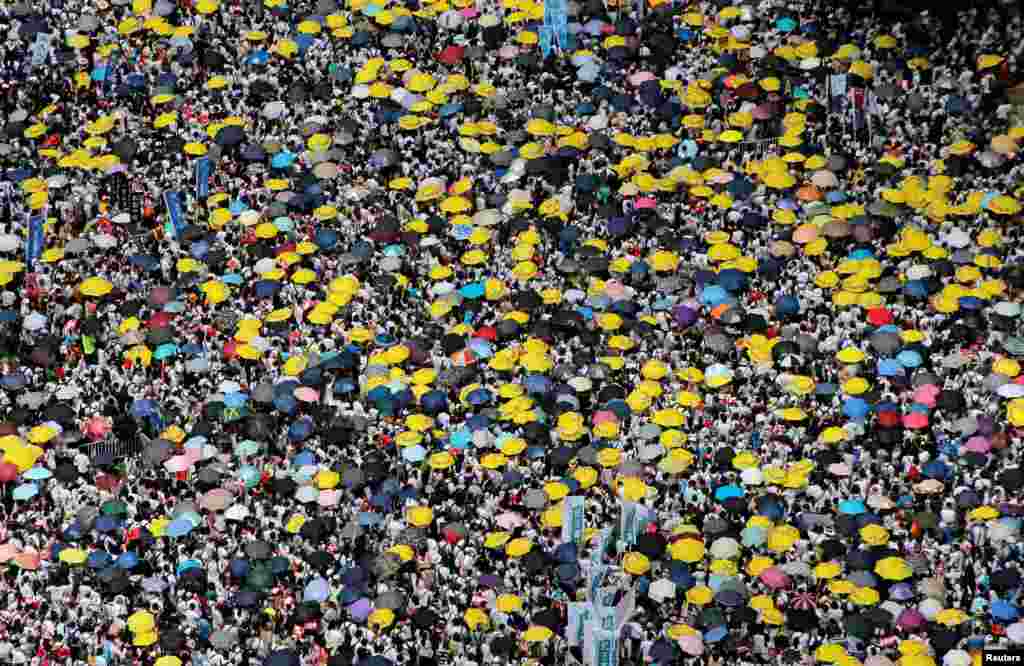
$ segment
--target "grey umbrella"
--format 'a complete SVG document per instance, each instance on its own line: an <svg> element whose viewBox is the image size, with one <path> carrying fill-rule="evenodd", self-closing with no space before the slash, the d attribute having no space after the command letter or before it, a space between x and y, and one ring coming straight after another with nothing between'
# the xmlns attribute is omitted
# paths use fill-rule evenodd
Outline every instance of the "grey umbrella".
<svg viewBox="0 0 1024 666"><path fill-rule="evenodd" d="M537 489L530 489L525 495L522 500L522 504L528 508L536 510L544 508L548 502L547 494L543 490Z"/></svg>
<svg viewBox="0 0 1024 666"><path fill-rule="evenodd" d="M827 160L825 168L831 171L836 172L840 171L846 168L847 164L847 160L843 155L833 154Z"/></svg>
<svg viewBox="0 0 1024 666"><path fill-rule="evenodd" d="M404 608L406 604L405 596L400 592L396 590L389 590L379 595L374 602L375 608L386 608L394 610L398 610Z"/></svg>
<svg viewBox="0 0 1024 666"><path fill-rule="evenodd" d="M893 355L896 351L902 347L902 341L899 335L895 333L883 331L873 334L870 340L870 344L875 350L884 355Z"/></svg>
<svg viewBox="0 0 1024 666"><path fill-rule="evenodd" d="M277 119L283 116L287 109L287 107L285 103L281 101L273 101L267 103L262 109L261 113L264 117L272 120Z"/></svg>
<svg viewBox="0 0 1024 666"><path fill-rule="evenodd" d="M401 48L405 43L407 38L402 34L395 32L391 32L382 38L381 43L384 48Z"/></svg>
<svg viewBox="0 0 1024 666"><path fill-rule="evenodd" d="M274 398L274 393L273 385L269 383L261 383L252 390L251 399L255 402L267 404L272 403Z"/></svg>
<svg viewBox="0 0 1024 666"><path fill-rule="evenodd" d="M494 153L490 157L491 162L498 166L509 166L515 159L515 154L510 151L505 150Z"/></svg>
<svg viewBox="0 0 1024 666"><path fill-rule="evenodd" d="M654 423L648 423L639 428L638 435L645 440L652 440L658 438L662 431L661 427Z"/></svg>
<svg viewBox="0 0 1024 666"><path fill-rule="evenodd" d="M91 32L96 30L100 24L99 18L95 15L87 14L80 17L77 25L77 29L82 32Z"/></svg>
<svg viewBox="0 0 1024 666"><path fill-rule="evenodd" d="M92 246L92 242L86 238L81 236L71 240L65 246L65 254L81 254L86 251Z"/></svg>
<svg viewBox="0 0 1024 666"><path fill-rule="evenodd" d="M357 522L351 521L344 526L339 532L340 538L354 540L363 534L364 530Z"/></svg>
<svg viewBox="0 0 1024 666"><path fill-rule="evenodd" d="M802 561L794 561L786 564L781 568L787 575L795 577L810 577L812 572L810 565Z"/></svg>
<svg viewBox="0 0 1024 666"><path fill-rule="evenodd" d="M91 530L92 526L99 514L98 508L91 506L85 506L76 513L76 518L83 531Z"/></svg>
<svg viewBox="0 0 1024 666"><path fill-rule="evenodd" d="M577 453L577 457L579 461L587 465L592 465L596 463L596 459L597 451L591 446L584 446Z"/></svg>

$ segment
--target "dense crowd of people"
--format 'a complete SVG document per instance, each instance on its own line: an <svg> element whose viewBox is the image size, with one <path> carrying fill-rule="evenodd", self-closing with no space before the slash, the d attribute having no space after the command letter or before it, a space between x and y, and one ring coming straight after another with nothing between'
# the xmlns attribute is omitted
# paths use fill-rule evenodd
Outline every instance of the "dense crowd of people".
<svg viewBox="0 0 1024 666"><path fill-rule="evenodd" d="M0 143L0 485L0 662L9 664L346 666L594 663L595 625L612 608L617 663L962 666L1024 642L1020 617L1024 407L1021 212L1021 13L1012 4L894 17L827 3L563 2L567 26L559 30L557 5L531 0L344 1L53 0L0 6L7 37L0 50L4 128Z"/></svg>

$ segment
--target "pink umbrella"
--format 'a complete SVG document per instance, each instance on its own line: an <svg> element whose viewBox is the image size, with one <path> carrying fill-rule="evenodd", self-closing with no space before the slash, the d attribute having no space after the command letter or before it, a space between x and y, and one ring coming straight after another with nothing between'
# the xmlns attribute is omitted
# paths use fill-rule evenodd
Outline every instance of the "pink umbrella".
<svg viewBox="0 0 1024 666"><path fill-rule="evenodd" d="M498 54L499 58L505 60L509 60L514 58L518 56L520 52L519 48L513 45L505 45L499 50Z"/></svg>
<svg viewBox="0 0 1024 666"><path fill-rule="evenodd" d="M630 84L634 86L639 86L648 81L657 80L658 77L653 73L649 71L643 71L632 75L629 79Z"/></svg>
<svg viewBox="0 0 1024 666"><path fill-rule="evenodd" d="M0 546L0 563L5 563L17 557L20 552L17 546L11 543L6 543Z"/></svg>
<svg viewBox="0 0 1024 666"><path fill-rule="evenodd" d="M313 388L305 386L301 386L294 390L294 395L297 400L308 403L316 402L319 398L319 393Z"/></svg>
<svg viewBox="0 0 1024 666"><path fill-rule="evenodd" d="M626 286L616 280L610 280L605 283L605 294L610 298L614 300L622 300L626 295Z"/></svg>
<svg viewBox="0 0 1024 666"><path fill-rule="evenodd" d="M818 235L816 227L809 225L804 225L796 230L793 235L793 242L803 244L809 243L815 240Z"/></svg>
<svg viewBox="0 0 1024 666"><path fill-rule="evenodd" d="M790 585L791 580L782 569L773 566L766 569L759 576L760 580L772 589L779 589L784 588Z"/></svg>
<svg viewBox="0 0 1024 666"><path fill-rule="evenodd" d="M928 427L929 422L928 415L920 412L915 412L904 415L902 420L904 426L910 429L923 429Z"/></svg>
<svg viewBox="0 0 1024 666"><path fill-rule="evenodd" d="M200 501L201 506L211 511L220 511L224 509L232 503L234 499L232 494L224 488L216 488L209 491L203 495Z"/></svg>
<svg viewBox="0 0 1024 666"><path fill-rule="evenodd" d="M918 387L915 391L913 397L914 401L918 403L924 404L930 407L934 407L936 403L936 399L941 390L939 387L933 384L927 384Z"/></svg>
<svg viewBox="0 0 1024 666"><path fill-rule="evenodd" d="M325 507L337 506L341 498L341 492L337 490L322 490L317 500L319 505Z"/></svg>
<svg viewBox="0 0 1024 666"><path fill-rule="evenodd" d="M36 550L27 550L15 556L14 561L17 566L23 569L30 570L35 570L39 568L41 563L41 556Z"/></svg>
<svg viewBox="0 0 1024 666"><path fill-rule="evenodd" d="M986 454L991 450L991 441L985 437L979 436L974 436L967 441L965 446L970 451Z"/></svg>
<svg viewBox="0 0 1024 666"><path fill-rule="evenodd" d="M479 11L475 8L470 7L470 8L461 9L460 13L464 18L471 19L476 17L479 15Z"/></svg>
<svg viewBox="0 0 1024 666"><path fill-rule="evenodd" d="M704 646L702 638L697 635L682 636L678 641L678 644L681 650L685 653L692 656L699 656L703 654Z"/></svg>
<svg viewBox="0 0 1024 666"><path fill-rule="evenodd" d="M596 425L605 422L618 422L618 419L614 412L607 410L599 410L593 414L592 419L593 424Z"/></svg>
<svg viewBox="0 0 1024 666"><path fill-rule="evenodd" d="M795 594L795 596L791 599L790 607L797 610L811 610L817 607L817 599L813 594L806 592Z"/></svg>
<svg viewBox="0 0 1024 666"><path fill-rule="evenodd" d="M916 629L926 624L927 620L917 609L912 608L908 608L901 613L897 619L898 626L905 629Z"/></svg>
<svg viewBox="0 0 1024 666"><path fill-rule="evenodd" d="M84 423L82 430L85 435L94 441L102 440L112 429L112 425L109 419L99 416L93 416Z"/></svg>
<svg viewBox="0 0 1024 666"><path fill-rule="evenodd" d="M875 655L868 657L863 666L895 666L891 659L882 655Z"/></svg>
<svg viewBox="0 0 1024 666"><path fill-rule="evenodd" d="M164 466L167 471L173 473L178 473L186 471L192 466L193 462L187 455L179 455L171 458L164 462Z"/></svg>
<svg viewBox="0 0 1024 666"><path fill-rule="evenodd" d="M520 515L510 512L505 512L497 517L495 523L506 529L511 530L523 525L524 521Z"/></svg>
<svg viewBox="0 0 1024 666"><path fill-rule="evenodd" d="M829 466L829 472L834 475L844 477L850 475L851 471L850 467L843 463L834 463Z"/></svg>
<svg viewBox="0 0 1024 666"><path fill-rule="evenodd" d="M637 209L654 209L657 207L657 203L655 199L650 197L644 197L637 200L635 205Z"/></svg>

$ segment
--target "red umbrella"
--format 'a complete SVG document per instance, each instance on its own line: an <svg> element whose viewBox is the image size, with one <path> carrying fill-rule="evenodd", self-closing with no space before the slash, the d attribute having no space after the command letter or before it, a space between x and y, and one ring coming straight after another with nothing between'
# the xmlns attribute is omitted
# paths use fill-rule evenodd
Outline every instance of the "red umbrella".
<svg viewBox="0 0 1024 666"><path fill-rule="evenodd" d="M454 65L461 62L465 54L465 48L460 46L454 46L454 45L446 48L436 56L437 60L448 65Z"/></svg>
<svg viewBox="0 0 1024 666"><path fill-rule="evenodd" d="M903 420L905 427L912 429L922 429L928 427L929 421L927 414L919 412L915 412L904 415Z"/></svg>
<svg viewBox="0 0 1024 666"><path fill-rule="evenodd" d="M476 330L473 337L492 341L496 341L497 333L496 328L492 326L483 326Z"/></svg>
<svg viewBox="0 0 1024 666"><path fill-rule="evenodd" d="M876 307L868 310L868 322L875 326L882 326L890 324L894 321L892 314L886 308Z"/></svg>
<svg viewBox="0 0 1024 666"><path fill-rule="evenodd" d="M18 477L18 470L17 466L11 463L6 462L1 464L0 465L0 482L7 483L12 481Z"/></svg>
<svg viewBox="0 0 1024 666"><path fill-rule="evenodd" d="M152 329L165 328L170 325L172 318L171 313L161 311L155 314L148 322L148 327Z"/></svg>
<svg viewBox="0 0 1024 666"><path fill-rule="evenodd" d="M901 421L900 416L897 412L891 411L884 411L879 413L878 418L878 425L885 427L894 427L899 425Z"/></svg>
<svg viewBox="0 0 1024 666"><path fill-rule="evenodd" d="M109 419L99 416L94 416L86 421L82 429L83 433L88 437L94 441L102 440L111 430L111 424Z"/></svg>
<svg viewBox="0 0 1024 666"><path fill-rule="evenodd" d="M817 607L817 602L816 597L812 594L807 592L803 592L795 595L791 600L790 607L797 610L811 610Z"/></svg>

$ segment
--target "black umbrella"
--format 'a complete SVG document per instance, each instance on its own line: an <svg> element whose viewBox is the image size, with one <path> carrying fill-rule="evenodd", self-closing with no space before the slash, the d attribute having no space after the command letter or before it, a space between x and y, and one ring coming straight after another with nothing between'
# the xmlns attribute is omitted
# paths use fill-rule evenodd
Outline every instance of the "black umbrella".
<svg viewBox="0 0 1024 666"><path fill-rule="evenodd" d="M214 138L215 143L224 147L239 145L245 140L245 134L244 129L236 125L228 125L220 129Z"/></svg>

